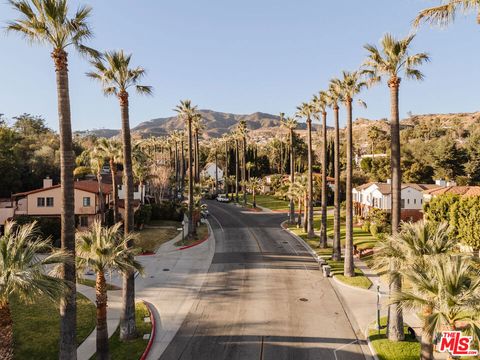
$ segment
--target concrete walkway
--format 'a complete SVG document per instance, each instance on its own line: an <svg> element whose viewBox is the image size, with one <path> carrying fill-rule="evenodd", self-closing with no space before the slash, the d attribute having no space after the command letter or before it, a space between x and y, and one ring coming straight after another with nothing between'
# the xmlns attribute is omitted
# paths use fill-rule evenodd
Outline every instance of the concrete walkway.
<svg viewBox="0 0 480 360"><path fill-rule="evenodd" d="M119 324L121 309L121 290L107 291L108 301L107 320L109 338L115 332ZM81 344L77 349L77 360L89 360L96 352L96 327L85 340ZM96 297L95 292L95 288L79 284L77 284L77 291L86 297L95 304Z"/></svg>

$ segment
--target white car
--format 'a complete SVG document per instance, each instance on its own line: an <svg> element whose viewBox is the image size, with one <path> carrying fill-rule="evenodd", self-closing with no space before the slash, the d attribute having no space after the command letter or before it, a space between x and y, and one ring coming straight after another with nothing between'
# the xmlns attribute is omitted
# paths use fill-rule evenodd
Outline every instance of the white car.
<svg viewBox="0 0 480 360"><path fill-rule="evenodd" d="M219 202L223 202L228 203L230 200L227 196L226 194L219 194L216 199Z"/></svg>

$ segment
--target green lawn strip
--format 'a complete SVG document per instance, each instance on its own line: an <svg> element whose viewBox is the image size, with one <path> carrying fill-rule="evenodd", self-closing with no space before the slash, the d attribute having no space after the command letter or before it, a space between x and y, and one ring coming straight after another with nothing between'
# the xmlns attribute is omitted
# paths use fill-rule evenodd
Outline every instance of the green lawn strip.
<svg viewBox="0 0 480 360"><path fill-rule="evenodd" d="M95 288L96 285L96 281L91 279L83 278L79 278L78 280L77 278L77 283L87 286ZM107 283L107 289L108 291L115 290L120 290L121 288L117 286Z"/></svg>
<svg viewBox="0 0 480 360"><path fill-rule="evenodd" d="M290 226L290 230L300 237L321 257L331 266L331 274L338 280L348 285L357 287L365 289L369 289L372 285L372 283L369 278L366 277L360 269L355 269L355 276L351 277L346 277L343 275L344 263L343 259L340 261L333 261L331 258L332 252L332 248L322 249L318 247L319 243L319 238L317 237L313 239L308 238L306 234L303 232L303 228L298 228L294 225Z"/></svg>
<svg viewBox="0 0 480 360"><path fill-rule="evenodd" d="M386 336L386 328L381 329L379 334L378 330L374 329L369 330L369 338L374 349L378 356L379 360L418 360L420 353L420 343L415 339L411 338L407 331L408 325L405 325L404 330L405 328L406 340L404 341L396 342L388 340ZM380 320L382 327L386 325L387 318L385 317Z"/></svg>
<svg viewBox="0 0 480 360"><path fill-rule="evenodd" d="M182 226L180 222L174 222L169 225L159 225L162 226L170 226L167 228L150 228L146 227L139 232L139 237L135 241L135 246L139 247L142 251L142 253L154 253L162 244L171 240L180 232L176 229Z"/></svg>
<svg viewBox="0 0 480 360"><path fill-rule="evenodd" d="M256 202L257 206L259 206L267 208L273 210L288 210L289 208L289 201L283 199L277 198L271 195L256 195ZM247 202L251 204L253 203L253 197L251 194L247 194Z"/></svg>
<svg viewBox="0 0 480 360"><path fill-rule="evenodd" d="M135 304L137 334L137 338L127 341L121 341L119 337L120 333L120 329L118 328L109 340L109 348L111 356L111 359L118 360L124 360L139 359L145 350L149 340L143 340L143 334L151 334L152 324L144 322L144 318L149 316L149 311L143 302L139 302ZM93 360L96 358L94 354L89 360Z"/></svg>
<svg viewBox="0 0 480 360"><path fill-rule="evenodd" d="M39 359L46 360L53 359L58 359L58 348L60 328L60 319L58 305L53 303L45 298L39 297L34 304L25 305L13 300L11 303L13 320L14 344L14 357L16 360ZM96 323L96 309L94 304L81 294L77 293L77 345L81 344L88 335L95 329Z"/></svg>
<svg viewBox="0 0 480 360"><path fill-rule="evenodd" d="M195 238L185 238L183 241L182 239L176 242L174 245L178 247L188 246L193 245L204 239L208 236L209 232L208 231L208 226L205 224L201 224L197 229L197 237Z"/></svg>

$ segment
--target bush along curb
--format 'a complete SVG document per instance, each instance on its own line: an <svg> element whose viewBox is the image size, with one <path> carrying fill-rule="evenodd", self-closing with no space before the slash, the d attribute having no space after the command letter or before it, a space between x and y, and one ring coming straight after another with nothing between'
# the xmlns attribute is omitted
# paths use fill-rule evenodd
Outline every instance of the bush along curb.
<svg viewBox="0 0 480 360"><path fill-rule="evenodd" d="M145 360L147 357L152 347L156 332L155 331L155 318L153 314L153 310L152 306L148 303L146 301L142 300L142 301L149 311L151 324L152 325L150 337L147 346L145 350L140 358L140 360Z"/></svg>

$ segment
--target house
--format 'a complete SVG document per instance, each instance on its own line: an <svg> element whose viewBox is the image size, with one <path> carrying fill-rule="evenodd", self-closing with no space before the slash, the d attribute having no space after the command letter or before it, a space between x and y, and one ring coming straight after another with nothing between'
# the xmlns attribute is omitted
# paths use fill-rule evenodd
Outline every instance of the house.
<svg viewBox="0 0 480 360"><path fill-rule="evenodd" d="M59 184L53 185L52 180L47 178L43 182L43 188L21 193L13 194L12 199L13 216L25 215L39 217L60 217L62 200L61 195L61 188ZM100 188L97 181L88 180L74 182L74 204L77 223L80 228L88 227L94 220L100 216L100 206L103 200L103 204L109 204L111 197L112 189L111 185L102 183Z"/></svg>
<svg viewBox="0 0 480 360"><path fill-rule="evenodd" d="M224 177L224 173L222 169L219 167L214 164L216 163L208 163L201 172L201 176L207 178L211 178L216 179L216 176L218 176L218 180L219 182L223 182Z"/></svg>
<svg viewBox="0 0 480 360"><path fill-rule="evenodd" d="M366 217L371 208L375 208L383 210L387 212L391 212L391 184L389 180L387 183L373 182L361 185L352 190L353 200L354 214L359 216ZM435 184L420 184L408 183L401 186L401 219L404 221L417 221L423 218L422 210L424 200L423 191L438 188L439 186Z"/></svg>
<svg viewBox="0 0 480 360"><path fill-rule="evenodd" d="M135 201L138 201L143 204L145 199L146 193L146 185L142 184L135 183L134 186L133 197ZM118 191L118 200L124 200L126 196L125 197L125 192L123 184L123 175L120 170L115 177L116 182ZM106 173L101 176L101 181L106 184L112 185L112 178L111 173Z"/></svg>
<svg viewBox="0 0 480 360"><path fill-rule="evenodd" d="M432 189L426 190L423 192L424 202L427 202L436 197L449 194L453 195L457 195L461 197L474 196L480 196L480 186L457 186L451 185L449 186L445 186L439 187Z"/></svg>

